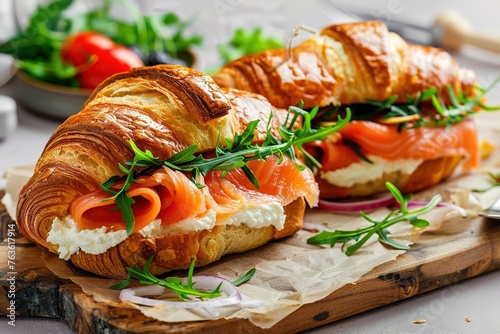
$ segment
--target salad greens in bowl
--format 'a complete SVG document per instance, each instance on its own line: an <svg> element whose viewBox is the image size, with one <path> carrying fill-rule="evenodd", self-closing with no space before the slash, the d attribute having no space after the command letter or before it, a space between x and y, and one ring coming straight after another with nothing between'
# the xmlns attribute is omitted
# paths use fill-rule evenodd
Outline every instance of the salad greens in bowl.
<svg viewBox="0 0 500 334"><path fill-rule="evenodd" d="M46 0L39 5L26 22L11 39L0 45L0 55L13 57L17 73L15 82L17 89L18 99L31 110L47 116L64 119L78 112L92 91L109 76L137 67L161 64L176 64L192 67L196 67L196 59L193 49L203 45L203 36L186 32L192 21L182 19L176 14L172 12L144 15L134 0L103 0L91 8L87 6L83 11L75 11L77 0ZM217 51L223 64L247 54L284 47L279 38L265 36L262 27L250 28L241 27L234 30L232 38L225 43L217 44Z"/></svg>
<svg viewBox="0 0 500 334"><path fill-rule="evenodd" d="M38 7L31 16L28 22L14 37L0 45L0 53L13 55L18 72L16 80L19 90L19 99L30 108L47 115L59 118L65 118L79 111L91 91L108 76L127 71L133 67L148 66L166 63L194 67L196 60L192 48L202 44L203 38L198 35L187 35L186 30L190 22L181 19L173 12L144 16L133 0L103 0L101 6L75 15L67 15L75 0L52 0ZM112 11L117 5L126 11L130 15L130 19L117 18ZM52 103L49 99L59 100L64 103ZM34 99L33 93L37 96L37 103L33 103Z"/></svg>

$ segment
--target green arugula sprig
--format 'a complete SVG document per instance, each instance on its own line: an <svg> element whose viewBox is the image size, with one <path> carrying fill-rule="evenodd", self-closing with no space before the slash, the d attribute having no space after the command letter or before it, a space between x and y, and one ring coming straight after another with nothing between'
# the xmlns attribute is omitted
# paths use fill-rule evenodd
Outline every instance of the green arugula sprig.
<svg viewBox="0 0 500 334"><path fill-rule="evenodd" d="M217 48L223 63L224 64L241 57L245 55L251 54L271 49L278 49L283 47L282 41L276 37L266 37L261 27L258 27L252 30L241 28L236 29L230 41L226 44L218 44Z"/></svg>
<svg viewBox="0 0 500 334"><path fill-rule="evenodd" d="M178 277L168 277L164 279L157 278L149 272L149 267L153 261L154 255L144 265L143 269L139 269L135 264L133 268L127 267L128 275L125 280L115 285L110 286L111 289L121 290L127 287L130 283L132 278L137 279L141 284L154 285L159 285L170 290L183 299L189 300L191 296L197 297L201 299L209 299L221 296L220 289L222 282L212 291L202 291L195 288L196 282L193 282L194 260L192 260L188 273L186 284L183 283L183 279ZM252 278L255 272L255 268L252 268L243 276L232 282L236 286L243 284Z"/></svg>
<svg viewBox="0 0 500 334"><path fill-rule="evenodd" d="M488 172L489 180L491 184L488 186L484 188L473 188L472 191L474 192L478 192L480 193L485 192L495 187L500 186L500 173L498 173Z"/></svg>
<svg viewBox="0 0 500 334"><path fill-rule="evenodd" d="M236 134L232 140L225 139L225 146L216 145L215 157L206 158L201 154L196 154L199 145L193 145L175 154L167 160L162 160L154 156L149 150L143 151L138 148L132 140L129 141L134 154L133 159L124 163L128 168L121 164L118 165L124 175L112 177L101 185L102 189L113 196L106 201L113 201L117 204L116 209L121 211L123 220L126 224L126 229L128 236L133 232L135 221L132 208L134 200L126 194L131 185L136 182L137 175L149 173L163 166L183 172L191 174L191 180L199 187L204 187L197 180L213 170L222 170L224 176L227 171L241 167L245 174L258 190L259 186L257 179L247 164L250 161L259 159L264 160L269 156L278 154L280 158L279 164L286 154L296 165L300 169L306 168L296 161L294 147L303 153L309 166L321 166L319 162L302 148L304 144L315 140L323 140L328 135L341 129L350 121L351 114L348 108L345 118L339 117L336 124L328 127L318 128L313 127L311 123L317 112L318 107L309 112L297 107L291 107L285 122L278 130L281 140L275 137L271 132L271 116L267 125L267 132L266 137L262 144L253 144L255 133L259 120L250 121L243 134ZM115 186L118 181L123 181L120 188L116 190ZM302 127L296 127L299 117L302 121Z"/></svg>
<svg viewBox="0 0 500 334"><path fill-rule="evenodd" d="M303 156L307 167L311 169L317 168L321 168L321 163L314 158L311 154L304 149L303 145L316 140L323 140L329 135L343 128L351 119L352 113L350 108L346 108L345 116L337 116L337 123L329 126L323 127L314 126L313 122L317 116L320 107L315 107L309 111L303 110L303 103L301 102L297 108L293 106L289 108L289 113L285 122L285 124L295 124L300 116L303 124L301 128L292 130L292 126L284 127L280 127L279 132L283 139L287 141L293 140L293 147L301 152ZM287 152L290 157L293 157L293 149L290 147ZM292 120L289 119L290 115L293 115Z"/></svg>
<svg viewBox="0 0 500 334"><path fill-rule="evenodd" d="M488 111L495 111L500 110L500 106L486 106L481 101L488 92L500 81L500 76L491 84L486 88L476 87L481 92L474 97L468 99L465 93L462 90L458 96L450 86L447 86L447 91L452 105L447 106L439 100L438 96L435 94L431 95L432 103L441 117L439 118L435 117L431 118L431 121L423 125L430 126L443 126L448 127L461 121L477 112L475 108L479 107L483 110Z"/></svg>
<svg viewBox="0 0 500 334"><path fill-rule="evenodd" d="M365 100L366 104L377 108L367 113L363 113L362 119L372 119L380 115L382 119L386 119L396 117L403 117L415 115L419 116L415 127L425 125L424 122L421 111L421 104L424 102L429 100L437 94L437 89L434 87L426 91L417 93L415 99L408 95L406 97L408 103L398 103L394 102L398 99L398 95L393 95L384 101L380 101L368 99Z"/></svg>
<svg viewBox="0 0 500 334"><path fill-rule="evenodd" d="M405 128L417 128L422 126L443 127L449 127L476 113L476 107L486 111L495 111L500 110L500 106L486 106L481 102L484 97L500 80L500 76L486 88L476 87L479 92L476 96L468 98L462 90L458 95L451 86L446 87L446 91L450 100L451 104L447 105L440 99L437 88L431 88L423 92L419 93L413 99L410 95L406 95L407 103L396 102L399 96L394 95L383 101L367 99L364 104L356 104L351 106L353 113L353 119L362 120L372 120L378 117L382 119L387 119L397 117L419 116L410 122L405 121L398 124L398 129L401 130ZM323 119L328 119L329 115L337 115L341 108L336 107L324 115ZM425 113L426 105L431 105L436 109L437 114Z"/></svg>
<svg viewBox="0 0 500 334"><path fill-rule="evenodd" d="M418 228L424 228L430 225L428 221L419 217L419 216L428 212L437 206L442 199L440 195L436 195L424 206L412 211L407 208L411 197L410 193L404 196L401 193L392 183L386 182L386 186L400 206L399 208L390 212L385 218L380 221L374 220L364 213L360 212L362 217L373 225L355 230L344 230L324 231L308 239L306 243L320 245L327 244L332 247L338 243L342 243L342 251L348 242L354 241L355 243L347 247L345 254L349 256L353 254L363 246L374 234L378 234L378 241L395 249L406 250L410 248L408 246L389 238L390 232L388 228L393 225L405 221Z"/></svg>

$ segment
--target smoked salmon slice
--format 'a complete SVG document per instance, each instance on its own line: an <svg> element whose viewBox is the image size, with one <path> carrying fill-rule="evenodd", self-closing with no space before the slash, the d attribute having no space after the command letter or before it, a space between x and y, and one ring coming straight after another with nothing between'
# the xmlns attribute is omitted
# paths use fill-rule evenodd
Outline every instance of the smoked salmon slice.
<svg viewBox="0 0 500 334"><path fill-rule="evenodd" d="M291 160L286 157L279 164L279 156L269 156L265 162L258 160L253 160L247 163L249 167L257 178L259 182L258 190L249 180L241 169L236 169L227 173L225 179L233 184L245 194L249 194L257 192L278 198L283 205L287 205L297 198L304 197L311 207L316 206L319 196L319 191L312 172L307 168L302 171L299 170Z"/></svg>
<svg viewBox="0 0 500 334"><path fill-rule="evenodd" d="M365 156L373 155L389 160L405 159L430 160L445 156L452 156L461 155L467 158L463 167L465 171L478 167L480 159L476 127L472 119L467 119L448 128L438 127L420 127L398 131L397 125L386 125L368 121L352 121L339 131L340 136L333 137L334 141L314 142L308 144L310 151L314 149L319 150L322 170L327 171L346 167L355 162L359 162L360 158L348 147L341 142L345 139L349 140L359 145L361 151Z"/></svg>
<svg viewBox="0 0 500 334"><path fill-rule="evenodd" d="M172 224L192 216L196 216L204 212L206 208L205 202L205 198L201 190L187 177L183 173L164 167L153 173L151 177L147 178L144 182L138 182L137 186L143 188L153 188L159 193L161 204L161 208L156 218L162 219L163 224Z"/></svg>
<svg viewBox="0 0 500 334"><path fill-rule="evenodd" d="M199 188L190 180L189 176L181 172L172 170L164 166L150 175L141 175L126 193L136 202L132 206L135 219L134 233L156 219L161 219L162 225L173 224L190 217L201 217L210 210L216 211L218 221L222 220L227 216L241 208L243 204L259 204L273 201L285 206L300 197L304 197L312 207L318 203L319 191L313 174L309 169L299 170L291 160L285 156L280 164L278 156L270 156L265 160L252 160L247 164L259 181L259 189L253 185L241 169L235 169L228 172L224 175L221 171L211 171L202 179L197 182L204 184L204 188ZM113 201L103 201L111 196L104 191L100 190L76 197L70 205L69 210L79 230L100 228L105 225L110 230L114 231L126 228L126 224L122 221L121 212L115 209L116 205Z"/></svg>
<svg viewBox="0 0 500 334"><path fill-rule="evenodd" d="M127 228L122 220L122 213L118 210L114 210L116 204L112 201L108 201L111 195L101 190L78 197L72 201L69 207L69 212L75 221L78 230L91 229L99 228L106 225L108 231L115 231ZM160 211L160 199L158 193L152 188L141 188L129 189L128 194L135 202L132 206L135 219L134 232L138 231L148 224L153 221Z"/></svg>

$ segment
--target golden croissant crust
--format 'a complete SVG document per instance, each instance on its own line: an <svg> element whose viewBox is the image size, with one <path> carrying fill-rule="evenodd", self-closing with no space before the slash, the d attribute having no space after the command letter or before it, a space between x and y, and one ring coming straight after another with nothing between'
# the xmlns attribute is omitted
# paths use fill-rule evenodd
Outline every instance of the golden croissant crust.
<svg viewBox="0 0 500 334"><path fill-rule="evenodd" d="M476 76L472 71L460 67L446 51L437 48L408 44L398 35L389 31L384 23L376 21L367 22L332 25L323 29L319 34L308 39L290 50L270 50L242 57L229 63L212 76L216 83L223 87L230 87L255 92L264 96L276 107L285 108L298 105L303 100L305 109L320 106L359 103L363 103L365 99L384 100L393 95L398 95L400 101L406 101L406 95L413 96L434 86L443 92L448 84L457 91L464 91L469 97L475 93Z"/></svg>
<svg viewBox="0 0 500 334"><path fill-rule="evenodd" d="M272 126L275 131L286 115L286 111L274 108L266 99L255 94L236 90L219 88L210 77L189 68L167 65L141 68L109 78L95 90L79 113L68 118L52 135L36 165L33 176L21 191L17 209L17 224L24 235L57 254L57 246L46 241L54 218L62 218L68 214L68 206L75 197L99 189L101 184L113 176L122 174L117 164L133 159L133 154L128 140L132 140L143 150L148 150L161 159L167 159L177 152L198 143L200 152L214 149L220 138L233 138L235 133L242 133L250 120L260 119L255 141L263 141L266 135L266 127L270 114L274 114ZM99 255L90 255L83 252L73 255L72 260L76 265L98 274L111 277L125 277L125 265L144 263L152 254L158 254L153 264L155 273L164 272L170 269L188 267L192 258L199 258L196 264L207 264L228 252L242 251L262 244L273 238L289 235L300 229L305 205L303 199L298 199L284 208L295 214L285 224L285 229L276 234L274 226L251 232L255 239L232 245L227 241L239 233L251 233L244 228L217 228L210 232L195 232L157 238L144 238L134 234L118 245ZM193 245L176 244L180 240L193 240ZM214 246L211 240L226 239L225 243Z"/></svg>

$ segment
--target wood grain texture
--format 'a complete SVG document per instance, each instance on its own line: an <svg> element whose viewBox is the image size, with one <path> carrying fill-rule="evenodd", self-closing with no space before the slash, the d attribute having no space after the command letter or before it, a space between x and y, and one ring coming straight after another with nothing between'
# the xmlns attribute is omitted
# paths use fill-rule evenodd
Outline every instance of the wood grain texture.
<svg viewBox="0 0 500 334"><path fill-rule="evenodd" d="M282 333L292 333L312 328L442 287L451 286L460 281L500 268L500 224L482 218L464 219L458 218L435 232L424 233L412 249L395 260L381 265L365 275L355 284L347 285L315 303L305 305L268 330L258 328L247 320L237 319L182 323L163 323L147 317L136 310L124 309L98 304L75 284L55 277L45 266L41 258L41 249L21 236L18 232L15 240L16 250L16 307L17 315L52 317L61 319L78 333L220 333L224 332L253 333L265 332ZM9 301L7 294L10 287L7 260L8 243L5 241L0 244L0 313L4 314ZM7 230L6 225L12 222L5 210L0 203L0 236L3 241Z"/></svg>

